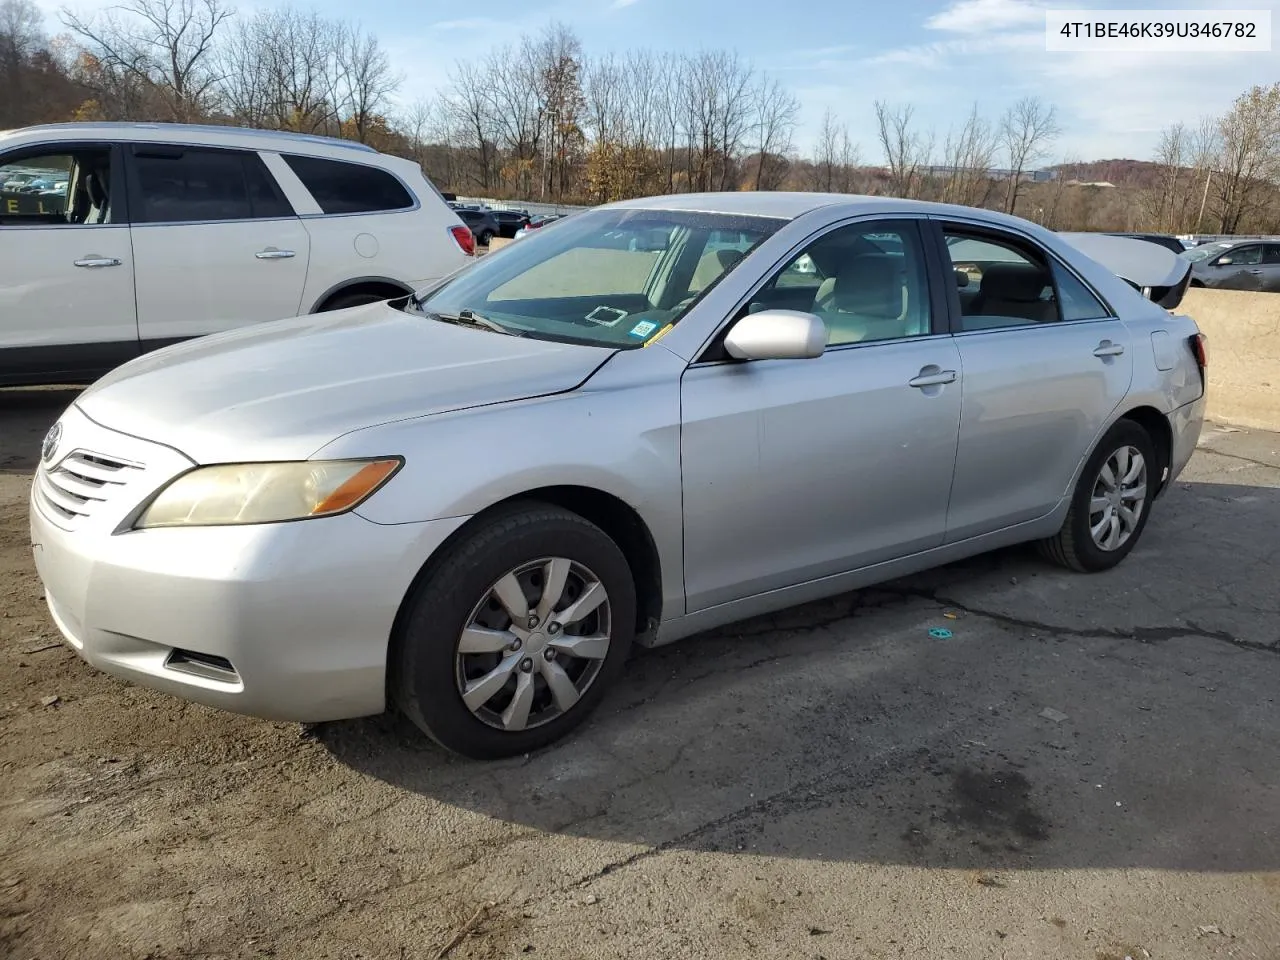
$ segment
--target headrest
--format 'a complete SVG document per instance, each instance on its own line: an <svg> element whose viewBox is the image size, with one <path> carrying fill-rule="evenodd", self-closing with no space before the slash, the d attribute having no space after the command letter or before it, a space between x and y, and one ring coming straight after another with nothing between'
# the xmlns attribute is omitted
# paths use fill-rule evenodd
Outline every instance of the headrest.
<svg viewBox="0 0 1280 960"><path fill-rule="evenodd" d="M882 254L869 254L855 257L847 262L837 276L833 292L836 309L842 311L880 317L897 317L903 312L903 258Z"/></svg>
<svg viewBox="0 0 1280 960"><path fill-rule="evenodd" d="M733 248L724 248L716 251L716 256L719 262L722 272L726 272L734 265L743 258L744 252Z"/></svg>
<svg viewBox="0 0 1280 960"><path fill-rule="evenodd" d="M86 192L92 204L96 206L101 206L106 202L107 194L99 176L96 172L91 172L85 176L85 186Z"/></svg>
<svg viewBox="0 0 1280 960"><path fill-rule="evenodd" d="M1032 264L1014 263L1000 263L990 265L984 269L980 287L981 294L986 299L991 299L1028 302L1039 300L1041 294L1050 281L1046 271Z"/></svg>

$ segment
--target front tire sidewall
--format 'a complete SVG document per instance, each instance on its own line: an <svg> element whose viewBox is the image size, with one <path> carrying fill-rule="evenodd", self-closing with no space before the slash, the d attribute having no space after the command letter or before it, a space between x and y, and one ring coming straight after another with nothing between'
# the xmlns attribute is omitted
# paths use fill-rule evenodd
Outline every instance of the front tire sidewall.
<svg viewBox="0 0 1280 960"><path fill-rule="evenodd" d="M1071 526L1071 540L1078 566L1088 572L1098 572L1115 567L1134 549L1145 529L1160 476L1154 445L1147 431L1132 421L1122 420L1110 429L1088 460L1077 484L1068 521ZM1147 492L1137 526L1127 541L1115 550L1106 551L1097 546L1092 537L1089 512L1094 488L1103 464L1120 449L1129 445L1139 450L1146 464Z"/></svg>
<svg viewBox="0 0 1280 960"><path fill-rule="evenodd" d="M634 635L636 603L632 573L624 555L605 533L579 516L552 507L534 508L497 515L433 564L404 618L394 691L397 703L411 720L445 748L473 759L494 759L532 751L563 737L593 711L623 669ZM611 607L611 639L608 653L595 680L568 713L538 727L514 733L495 729L474 716L463 702L455 680L456 643L474 607L498 579L517 566L548 556L564 557L581 563L594 572L606 589Z"/></svg>

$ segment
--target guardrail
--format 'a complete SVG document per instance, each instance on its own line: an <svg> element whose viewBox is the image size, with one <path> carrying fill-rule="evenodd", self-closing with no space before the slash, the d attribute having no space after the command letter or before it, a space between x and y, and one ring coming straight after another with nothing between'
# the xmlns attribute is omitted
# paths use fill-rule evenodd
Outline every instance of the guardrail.
<svg viewBox="0 0 1280 960"><path fill-rule="evenodd" d="M532 215L545 215L564 214L591 208L583 206L538 202L516 201L501 201L489 198L469 197L458 195L456 202L462 204L482 205L495 210L511 210L524 211Z"/></svg>

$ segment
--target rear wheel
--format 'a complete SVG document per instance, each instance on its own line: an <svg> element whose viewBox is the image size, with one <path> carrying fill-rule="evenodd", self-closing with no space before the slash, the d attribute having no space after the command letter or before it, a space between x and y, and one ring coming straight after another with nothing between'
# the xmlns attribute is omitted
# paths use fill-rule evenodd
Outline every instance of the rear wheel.
<svg viewBox="0 0 1280 960"><path fill-rule="evenodd" d="M395 295L385 295L368 291L362 291L344 294L340 294L329 300L318 312L329 312L383 301L391 298Z"/></svg>
<svg viewBox="0 0 1280 960"><path fill-rule="evenodd" d="M416 725L447 749L475 759L496 758L535 750L562 737L590 715L622 668L634 635L636 599L630 567L620 549L603 531L576 514L544 504L524 504L495 514L436 561L410 601L398 645L394 690L397 705Z"/></svg>
<svg viewBox="0 0 1280 960"><path fill-rule="evenodd" d="M1071 506L1060 532L1039 543L1042 554L1057 564L1081 572L1096 572L1109 569L1120 563L1135 546L1146 525L1155 484L1161 475L1154 444L1146 430L1134 421L1124 419L1115 424L1103 438L1085 465L1072 498Z"/></svg>

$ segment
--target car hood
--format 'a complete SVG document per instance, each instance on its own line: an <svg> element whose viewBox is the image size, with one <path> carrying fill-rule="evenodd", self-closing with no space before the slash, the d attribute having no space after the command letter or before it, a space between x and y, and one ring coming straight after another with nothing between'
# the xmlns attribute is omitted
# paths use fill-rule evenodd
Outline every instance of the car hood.
<svg viewBox="0 0 1280 960"><path fill-rule="evenodd" d="M342 434L377 424L568 391L582 384L614 351L600 348L529 339L450 324L383 303L243 328L167 347L126 363L95 383L75 401L87 416L104 426L173 447L199 463L270 459L305 459Z"/></svg>

